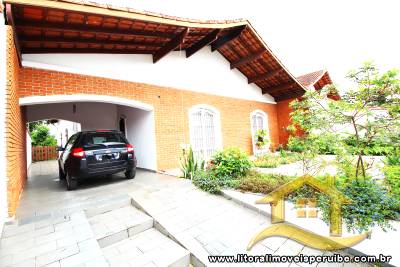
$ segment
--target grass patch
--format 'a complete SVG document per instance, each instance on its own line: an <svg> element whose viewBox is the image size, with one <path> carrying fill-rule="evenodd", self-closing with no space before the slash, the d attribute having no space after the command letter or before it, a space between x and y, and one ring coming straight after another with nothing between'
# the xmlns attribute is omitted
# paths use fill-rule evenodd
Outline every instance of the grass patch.
<svg viewBox="0 0 400 267"><path fill-rule="evenodd" d="M297 153L289 152L284 152L286 153L273 154L269 154L258 157L253 161L253 163L255 167L266 168L274 168L279 166L280 165L293 163L299 160L299 157Z"/></svg>
<svg viewBox="0 0 400 267"><path fill-rule="evenodd" d="M236 188L242 191L267 194L274 190L280 186L288 182L294 178L292 177L283 175L275 174L265 174L254 171L249 171L245 176L241 178Z"/></svg>

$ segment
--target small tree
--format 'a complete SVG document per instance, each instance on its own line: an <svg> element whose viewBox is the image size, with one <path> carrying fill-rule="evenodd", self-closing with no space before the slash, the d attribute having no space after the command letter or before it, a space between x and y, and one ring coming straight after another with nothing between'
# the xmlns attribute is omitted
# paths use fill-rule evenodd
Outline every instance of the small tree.
<svg viewBox="0 0 400 267"><path fill-rule="evenodd" d="M48 126L46 124L40 123L35 125L30 134L31 135L32 143L33 146L55 146L57 145L57 141L54 136L50 134L50 130Z"/></svg>
<svg viewBox="0 0 400 267"><path fill-rule="evenodd" d="M335 86L326 86L321 91L308 90L301 100L297 100L291 103L291 107L295 110L290 114L293 124L289 129L294 130L300 128L304 132L300 137L296 137L294 140L303 144L305 150L315 152L316 140L329 138L331 146L335 148L335 153L340 155L340 160L345 160L350 155L357 155L354 171L354 175L357 179L361 174L365 179L367 167L363 157L367 148L371 146L376 142L392 142L394 146L399 143L400 125L400 83L397 71L391 70L381 75L373 64L366 63L356 71L350 72L347 77L356 84L356 88L346 91L338 101L329 100L328 96L337 93ZM348 146L344 140L349 138L355 141L352 148Z"/></svg>

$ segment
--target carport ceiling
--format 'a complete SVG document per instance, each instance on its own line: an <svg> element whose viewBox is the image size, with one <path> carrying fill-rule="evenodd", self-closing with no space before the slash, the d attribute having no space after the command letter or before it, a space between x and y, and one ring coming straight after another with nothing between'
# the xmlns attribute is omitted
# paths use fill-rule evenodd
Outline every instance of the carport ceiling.
<svg viewBox="0 0 400 267"><path fill-rule="evenodd" d="M265 93L272 95L276 101L301 96L305 89L274 55L247 20L215 21L202 21L178 18L107 5L96 4L92 2L75 0L61 1L39 0L6 0L5 8L7 23L14 28L14 37L19 55L26 53L104 53L135 54L152 54L154 64L172 51L182 50L186 52L186 57L190 57L205 46L211 46L211 51L217 51L229 61L232 69L237 69L247 77L249 83L254 83Z"/></svg>

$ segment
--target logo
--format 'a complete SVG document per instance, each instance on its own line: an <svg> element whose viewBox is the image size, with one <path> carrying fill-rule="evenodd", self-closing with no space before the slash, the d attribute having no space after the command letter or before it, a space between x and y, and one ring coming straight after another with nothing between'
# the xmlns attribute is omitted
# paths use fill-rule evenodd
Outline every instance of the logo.
<svg viewBox="0 0 400 267"><path fill-rule="evenodd" d="M258 204L271 204L271 221L272 225L263 230L252 238L247 247L248 252L256 244L260 241L273 236L279 236L289 238L309 247L321 250L338 250L354 246L362 241L371 234L368 232L358 235L347 237L342 237L342 224L341 207L352 202L348 198L335 188L333 178L328 181L328 183L324 183L311 176L306 175L287 183L255 202ZM330 236L323 236L312 232L285 221L285 196L305 185L309 186L329 197L331 206L329 228L330 226Z"/></svg>

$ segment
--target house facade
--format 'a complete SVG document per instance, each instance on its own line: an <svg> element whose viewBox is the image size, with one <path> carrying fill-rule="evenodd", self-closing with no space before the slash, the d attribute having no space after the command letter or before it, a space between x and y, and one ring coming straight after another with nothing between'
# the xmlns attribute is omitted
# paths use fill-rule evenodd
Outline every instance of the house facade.
<svg viewBox="0 0 400 267"><path fill-rule="evenodd" d="M182 147L191 145L198 156L207 159L216 151L225 147L238 147L250 154L255 154L254 136L258 129L267 129L271 150L287 142L288 135L286 129L289 124L289 102L301 96L307 88L319 88L331 82L327 72L323 71L296 78L283 65L270 50L248 21L196 21L133 10L73 1L27 0L5 0L2 10L7 20L1 22L0 52L2 65L0 78L1 86L1 100L0 125L1 131L0 162L1 218L14 215L27 176L26 135L26 123L46 119L58 119L80 123L82 130L97 129L117 129L123 131L134 147L139 167L155 171L162 171L178 167Z"/></svg>

